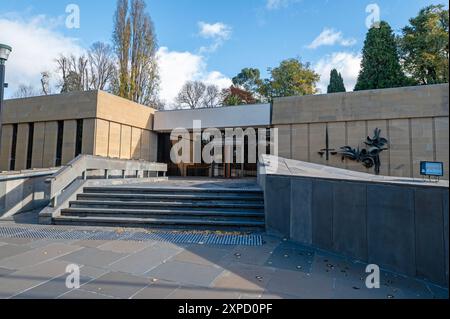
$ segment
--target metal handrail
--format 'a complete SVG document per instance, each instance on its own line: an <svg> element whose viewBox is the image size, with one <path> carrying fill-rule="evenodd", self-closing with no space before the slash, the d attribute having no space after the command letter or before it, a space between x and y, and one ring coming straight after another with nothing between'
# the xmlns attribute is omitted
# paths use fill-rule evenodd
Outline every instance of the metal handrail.
<svg viewBox="0 0 450 319"><path fill-rule="evenodd" d="M49 186L49 190L48 194L51 207L55 207L58 197L62 192L66 188L77 179L87 179L87 172L91 170L105 170L105 178L108 178L108 171L113 170L117 170L122 171L122 178L126 178L125 173L127 171L136 171L136 178L143 178L149 172L156 172L158 177L160 172L166 177L167 168L167 164L149 162L140 160L129 160L110 158L88 155L80 155L63 167L45 181Z"/></svg>

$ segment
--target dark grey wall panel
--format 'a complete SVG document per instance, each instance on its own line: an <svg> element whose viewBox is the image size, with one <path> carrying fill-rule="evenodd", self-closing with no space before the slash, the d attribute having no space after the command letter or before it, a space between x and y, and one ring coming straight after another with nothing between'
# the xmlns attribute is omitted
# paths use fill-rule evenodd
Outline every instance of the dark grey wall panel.
<svg viewBox="0 0 450 319"><path fill-rule="evenodd" d="M271 175L266 176L265 206L267 229L289 235L290 231L290 205L291 201L290 178Z"/></svg>
<svg viewBox="0 0 450 319"><path fill-rule="evenodd" d="M291 180L291 229L290 233L293 240L308 244L312 244L312 186L313 184L311 180L295 178Z"/></svg>
<svg viewBox="0 0 450 319"><path fill-rule="evenodd" d="M449 193L448 188L446 191L442 191L443 205L443 212L442 210L443 216L443 223L444 241L445 261L445 269L446 285L448 288L449 282Z"/></svg>
<svg viewBox="0 0 450 319"><path fill-rule="evenodd" d="M415 243L414 234L415 230L414 223L414 190L409 188L384 185L369 185L367 189L368 225L368 245L369 261L388 268L413 276L416 274L415 267Z"/></svg>
<svg viewBox="0 0 450 319"><path fill-rule="evenodd" d="M321 180L313 180L312 207L312 222L313 244L321 248L328 249L333 249L332 235L333 213L333 182Z"/></svg>
<svg viewBox="0 0 450 319"><path fill-rule="evenodd" d="M444 226L442 207L442 193L432 189L416 189L415 194L415 219L416 241L416 260L417 276L428 278L437 283L445 284L446 280L445 275L445 269L444 238L442 230Z"/></svg>
<svg viewBox="0 0 450 319"><path fill-rule="evenodd" d="M367 243L366 194L366 187L364 184L341 182L335 184L334 190L333 215L333 240L334 250L347 255L352 256L365 261L368 259Z"/></svg>

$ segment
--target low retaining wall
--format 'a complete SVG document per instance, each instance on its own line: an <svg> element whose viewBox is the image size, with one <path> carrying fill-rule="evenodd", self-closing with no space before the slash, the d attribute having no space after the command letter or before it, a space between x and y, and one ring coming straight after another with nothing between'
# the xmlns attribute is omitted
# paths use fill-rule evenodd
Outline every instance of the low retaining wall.
<svg viewBox="0 0 450 319"><path fill-rule="evenodd" d="M20 172L0 175L0 219L10 217L15 214L45 207L49 201L45 194L47 187L44 181L58 170L54 169L49 169L51 170L36 171Z"/></svg>
<svg viewBox="0 0 450 319"><path fill-rule="evenodd" d="M267 229L287 236L293 240L335 252L408 275L429 280L440 285L448 286L448 242L449 234L448 215L448 182L434 183L426 183L420 180L380 177L307 163L287 160L269 156L262 161L264 166L259 170L259 181L265 192L265 204Z"/></svg>

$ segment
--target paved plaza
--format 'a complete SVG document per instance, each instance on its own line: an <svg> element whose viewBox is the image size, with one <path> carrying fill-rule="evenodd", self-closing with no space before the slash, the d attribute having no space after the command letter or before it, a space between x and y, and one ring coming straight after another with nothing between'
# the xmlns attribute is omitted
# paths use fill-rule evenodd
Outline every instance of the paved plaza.
<svg viewBox="0 0 450 319"><path fill-rule="evenodd" d="M20 224L16 222L0 222L0 227L11 232L0 236L0 298L80 298L185 299L222 298L226 299L283 298L289 299L306 298L374 298L391 299L414 298L448 298L448 290L421 281L382 271L381 289L367 289L365 285L365 264L350 260L326 252L295 244L278 237L265 234L253 234L262 238L260 245L211 245L203 243L177 243L157 238L138 241L124 239L123 233L143 231L106 228L47 226ZM94 239L62 238L35 236L36 228L42 234L56 232L60 234L95 232L117 235ZM80 267L80 289L66 289L66 267L73 263ZM217 236L232 236L237 234L216 233ZM23 235L10 231L19 228ZM172 234L189 235L178 230ZM24 232L28 227L32 230Z"/></svg>

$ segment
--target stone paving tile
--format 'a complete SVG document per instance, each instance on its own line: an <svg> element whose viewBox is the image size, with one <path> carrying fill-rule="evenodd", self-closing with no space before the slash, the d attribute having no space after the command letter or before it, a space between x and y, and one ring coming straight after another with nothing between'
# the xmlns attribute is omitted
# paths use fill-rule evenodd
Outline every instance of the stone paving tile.
<svg viewBox="0 0 450 319"><path fill-rule="evenodd" d="M223 246L218 247L204 246L198 245L194 245L187 248L187 249L174 256L170 261L175 261L186 262L209 266L213 266L217 264L223 267L231 262L230 260L226 258L231 252Z"/></svg>
<svg viewBox="0 0 450 319"><path fill-rule="evenodd" d="M122 254L106 251L100 250L96 248L82 248L82 249L74 252L70 254L64 256L60 259L74 263L80 265L92 266L97 267L105 267L114 262L128 255Z"/></svg>
<svg viewBox="0 0 450 319"><path fill-rule="evenodd" d="M224 290L216 288L200 287L180 287L168 296L169 299L229 299L239 299L239 293L235 291L231 290Z"/></svg>
<svg viewBox="0 0 450 319"><path fill-rule="evenodd" d="M142 275L166 261L170 258L179 253L179 251L172 248L162 248L154 246L151 246L140 251L134 254L128 256L110 265L108 268L113 271L119 271L138 275Z"/></svg>
<svg viewBox="0 0 450 319"><path fill-rule="evenodd" d="M85 290L96 293L99 293L103 295L115 297L123 299L128 299L147 286L151 283L151 279L136 276L119 272L110 272L98 278L91 281L82 287L83 290Z"/></svg>
<svg viewBox="0 0 450 319"><path fill-rule="evenodd" d="M442 287L431 284L428 284L427 286L432 293L434 298L441 299L449 299L449 290Z"/></svg>
<svg viewBox="0 0 450 319"><path fill-rule="evenodd" d="M39 240L36 240L25 245L33 249L37 248L41 248L49 245L52 244L60 243L69 245L73 244L74 241L72 241L64 239L43 239ZM75 245L73 246L77 246L79 245Z"/></svg>
<svg viewBox="0 0 450 319"><path fill-rule="evenodd" d="M86 291L80 288L81 289L76 289L69 292L58 297L58 299L114 299L113 297L91 292L90 291Z"/></svg>
<svg viewBox="0 0 450 319"><path fill-rule="evenodd" d="M15 271L13 270L4 268L0 268L0 277L2 277L6 276L11 273Z"/></svg>
<svg viewBox="0 0 450 319"><path fill-rule="evenodd" d="M290 244L282 243L274 250L270 257L265 264L266 266L293 271L297 271L306 273L310 273L311 271L312 262L314 257L314 253L311 249L307 249L300 246L294 246Z"/></svg>
<svg viewBox="0 0 450 319"><path fill-rule="evenodd" d="M6 258L23 253L30 250L32 249L22 245L18 245L4 244L0 249L0 260Z"/></svg>
<svg viewBox="0 0 450 319"><path fill-rule="evenodd" d="M162 280L158 280L154 282L142 289L134 295L133 294L132 299L165 299L173 292L181 286L177 283Z"/></svg>
<svg viewBox="0 0 450 319"><path fill-rule="evenodd" d="M264 292L260 299L288 299L286 300L298 299L299 297L289 295L281 293L274 293Z"/></svg>
<svg viewBox="0 0 450 319"><path fill-rule="evenodd" d="M433 298L433 294L427 286L425 282L421 281L401 275L390 272L384 271L382 270L380 279L381 287L388 287L397 289L402 292L402 297L410 299L426 299Z"/></svg>
<svg viewBox="0 0 450 319"><path fill-rule="evenodd" d="M80 275L83 276L93 279L97 278L107 273L109 271L107 270L102 268L91 266L82 266L84 267L80 268Z"/></svg>
<svg viewBox="0 0 450 319"><path fill-rule="evenodd" d="M381 287L377 289L368 289L365 285L365 281L354 280L350 279L334 279L334 285L333 298L338 299L375 299L401 299L402 295L398 289L393 289L386 287Z"/></svg>
<svg viewBox="0 0 450 319"><path fill-rule="evenodd" d="M29 244L35 241L35 239L27 238L1 238L2 242L4 243L16 245L22 245Z"/></svg>
<svg viewBox="0 0 450 319"><path fill-rule="evenodd" d="M0 267L11 269L20 269L26 267L59 257L77 250L81 248L80 247L63 244L51 244L47 246L32 250L7 258L0 260Z"/></svg>
<svg viewBox="0 0 450 319"><path fill-rule="evenodd" d="M96 248L99 246L109 243L111 241L105 240L89 240L85 239L87 240L77 240L73 242L73 244L79 246L89 248Z"/></svg>
<svg viewBox="0 0 450 319"><path fill-rule="evenodd" d="M216 266L215 267L176 261L172 261L162 264L151 271L145 274L152 278L168 280L178 282L183 284L208 287L213 281L217 277L223 272L223 269Z"/></svg>
<svg viewBox="0 0 450 319"><path fill-rule="evenodd" d="M66 262L56 260L52 260L40 264L25 268L15 272L8 274L4 277L0 277L0 299L9 298L24 291L37 286L47 281L64 274L68 263Z"/></svg>
<svg viewBox="0 0 450 319"><path fill-rule="evenodd" d="M268 246L239 246L234 249L229 256L229 258L232 262L236 262L248 264L259 265L264 265L271 256L273 252L273 248Z"/></svg>
<svg viewBox="0 0 450 319"><path fill-rule="evenodd" d="M144 242L124 241L111 241L96 247L100 250L109 251L117 253L121 253L128 254L134 253L148 247L152 245L153 243Z"/></svg>
<svg viewBox="0 0 450 319"><path fill-rule="evenodd" d="M225 272L215 279L212 285L213 287L218 288L232 290L236 290L241 294L262 293L273 275L274 270L270 268L258 266L235 263L228 266Z"/></svg>
<svg viewBox="0 0 450 319"><path fill-rule="evenodd" d="M286 294L300 298L311 299L319 298L322 299L331 298L333 295L333 281L326 277L322 276L286 270L276 269L273 275L267 286L267 292L271 294L276 293Z"/></svg>
<svg viewBox="0 0 450 319"><path fill-rule="evenodd" d="M18 295L14 296L13 299L54 299L63 294L73 290L66 287L66 282L67 274L62 275L62 276L55 278L40 285L29 290L23 292ZM83 285L93 279L88 277L80 276L80 285Z"/></svg>

